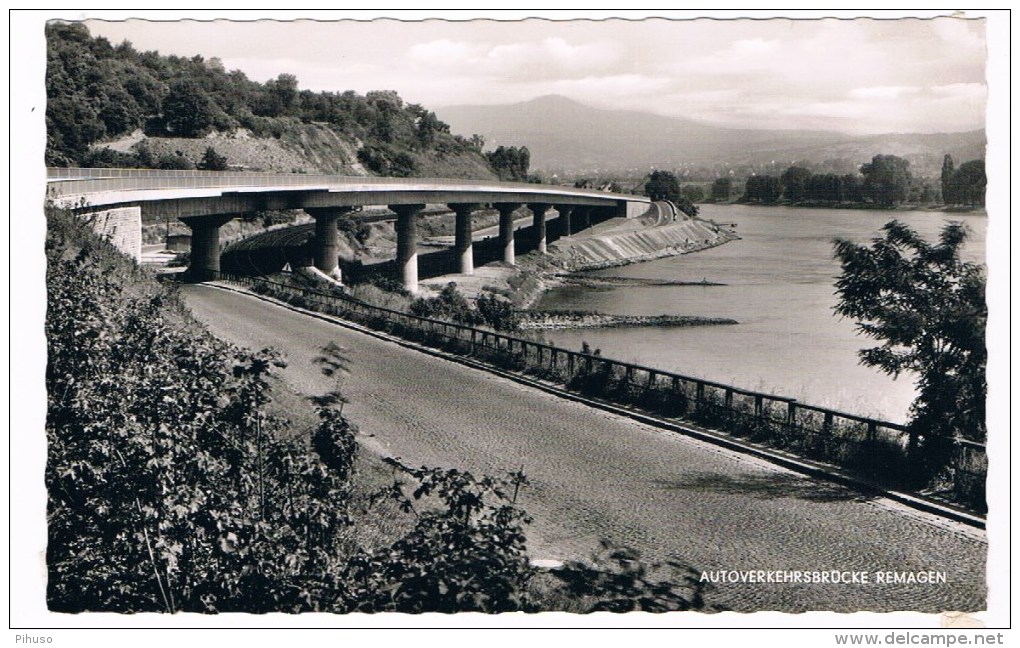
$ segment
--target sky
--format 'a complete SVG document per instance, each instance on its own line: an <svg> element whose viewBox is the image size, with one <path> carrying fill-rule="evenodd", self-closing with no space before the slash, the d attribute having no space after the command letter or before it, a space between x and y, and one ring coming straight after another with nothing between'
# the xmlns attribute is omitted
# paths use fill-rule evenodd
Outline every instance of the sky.
<svg viewBox="0 0 1020 648"><path fill-rule="evenodd" d="M646 111L728 127L841 131L856 134L899 132L950 132L983 128L986 104L986 20L950 17L896 19L871 11L872 18L848 19L529 20L321 21L87 21L90 31L117 43L129 39L138 50L220 59L228 70L240 69L252 80L264 81L283 73L294 73L303 89L337 91L395 90L406 100L433 109L449 105L514 103L556 93L596 107Z"/></svg>

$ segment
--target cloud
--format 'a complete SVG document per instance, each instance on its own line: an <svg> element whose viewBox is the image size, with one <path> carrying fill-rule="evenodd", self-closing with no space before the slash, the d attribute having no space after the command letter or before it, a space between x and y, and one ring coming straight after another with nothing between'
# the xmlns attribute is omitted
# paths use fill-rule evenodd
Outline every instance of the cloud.
<svg viewBox="0 0 1020 648"><path fill-rule="evenodd" d="M407 50L407 59L411 64L433 71L482 75L496 79L515 79L526 78L557 79L575 78L609 69L620 60L620 47L612 41L602 41L573 44L560 37L548 37L540 40L494 44L442 39L414 45Z"/></svg>
<svg viewBox="0 0 1020 648"><path fill-rule="evenodd" d="M985 38L985 20L969 20L954 18L945 18L933 22L933 31L942 41L945 45L956 51L967 50L984 52L986 47Z"/></svg>
<svg viewBox="0 0 1020 648"><path fill-rule="evenodd" d="M441 39L423 43L415 44L408 49L407 56L411 61L422 65L453 69L461 68L467 65L474 64L483 59L488 48L483 45L475 45L470 43L445 39Z"/></svg>
<svg viewBox="0 0 1020 648"><path fill-rule="evenodd" d="M987 94L987 88L985 84L981 83L957 83L947 85L935 86L931 90L934 94L943 97L973 100L984 100Z"/></svg>
<svg viewBox="0 0 1020 648"><path fill-rule="evenodd" d="M656 77L637 74L623 74L606 76L594 76L572 79L562 79L543 81L526 84L528 95L535 96L554 94L568 96L593 105L605 106L607 97L610 97L611 107L635 107L640 106L647 110L649 106L649 97L656 97L670 88L675 80L665 77Z"/></svg>
<svg viewBox="0 0 1020 648"><path fill-rule="evenodd" d="M767 40L760 38L738 40L732 45L732 50L735 55L757 55L772 52L779 50L781 46L780 41L776 40Z"/></svg>
<svg viewBox="0 0 1020 648"><path fill-rule="evenodd" d="M921 91L921 87L911 86L876 86L872 87L856 88L850 92L849 96L855 99L896 99L903 96L916 94Z"/></svg>

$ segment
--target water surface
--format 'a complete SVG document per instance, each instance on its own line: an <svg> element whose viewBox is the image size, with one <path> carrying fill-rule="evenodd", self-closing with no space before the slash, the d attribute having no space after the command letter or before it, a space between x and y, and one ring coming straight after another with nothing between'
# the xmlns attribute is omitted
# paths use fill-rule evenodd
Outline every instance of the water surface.
<svg viewBox="0 0 1020 648"><path fill-rule="evenodd" d="M881 227L894 217L912 226L933 242L946 220L962 221L973 231L963 254L967 260L984 263L986 217L982 214L949 214L921 211L882 211L703 205L700 216L735 225L741 239L703 252L599 271L600 275L722 283L726 286L633 286L599 289L572 286L555 289L544 296L537 307L544 309L591 309L614 314L675 314L733 318L739 325L684 328L647 327L549 332L546 337L558 346L579 349L583 340L602 349L604 356L796 398L809 403L899 422L905 421L915 393L912 376L902 375L896 381L877 370L859 365L857 350L877 343L855 333L853 322L836 317L833 282L841 270L832 256L832 239L839 237L863 243L881 234Z"/></svg>

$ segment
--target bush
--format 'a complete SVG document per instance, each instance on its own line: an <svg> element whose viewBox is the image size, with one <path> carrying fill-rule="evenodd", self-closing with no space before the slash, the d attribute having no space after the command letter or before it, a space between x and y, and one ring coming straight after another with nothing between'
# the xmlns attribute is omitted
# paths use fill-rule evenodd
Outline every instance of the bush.
<svg viewBox="0 0 1020 648"><path fill-rule="evenodd" d="M417 484L409 498L400 480L378 497L398 500L403 510L417 513L417 523L412 531L385 550L377 553L360 553L352 558L341 578L350 585L350 610L364 612L506 612L524 610L527 604L526 591L533 572L527 557L523 525L529 521L525 514L510 503L505 482L487 477L476 478L465 471L422 468L416 469L402 468ZM439 507L417 511L416 504L429 498L438 499Z"/></svg>
<svg viewBox="0 0 1020 648"><path fill-rule="evenodd" d="M49 529L47 602L54 611L295 611L313 609L319 602L299 595L304 581L339 569L350 477L331 469L300 443L277 440L282 423L264 412L269 396L268 375L281 361L273 352L244 352L217 341L191 322L173 292L149 282L145 273L66 216L51 215L53 225L47 244L49 309L47 315L48 458L46 472ZM346 446L336 446L334 462Z"/></svg>
<svg viewBox="0 0 1020 648"><path fill-rule="evenodd" d="M450 282L443 289L438 296L430 298L420 298L411 303L410 312L415 316L433 319L441 319L462 324L473 325L481 323L482 318L471 306L467 300L457 289L456 282Z"/></svg>
<svg viewBox="0 0 1020 648"><path fill-rule="evenodd" d="M483 322L497 331L514 331L519 328L520 320L519 315L507 299L503 299L491 294L482 294L476 301L476 309Z"/></svg>
<svg viewBox="0 0 1020 648"><path fill-rule="evenodd" d="M561 598L570 603L571 611L586 613L597 612L630 612L634 611L655 612L683 611L705 608L719 610L706 605L704 599L705 587L698 574L687 566L674 562L664 565L670 575L669 579L658 579L653 574L663 566L645 564L638 551L603 540L601 551L594 556L590 562L572 561L547 573L554 581L554 586L543 593L544 598Z"/></svg>

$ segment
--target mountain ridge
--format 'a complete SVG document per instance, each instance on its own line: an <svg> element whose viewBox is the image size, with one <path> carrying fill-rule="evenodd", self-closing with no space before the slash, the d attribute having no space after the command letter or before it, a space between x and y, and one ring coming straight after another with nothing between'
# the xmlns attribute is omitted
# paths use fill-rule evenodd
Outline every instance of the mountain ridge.
<svg viewBox="0 0 1020 648"><path fill-rule="evenodd" d="M949 153L958 161L983 157L985 135L983 130L954 133L896 133L872 135L853 135L832 131L765 130L717 127L681 117L671 117L634 110L613 110L594 107L559 95L545 95L528 101L505 104L444 106L436 108L436 113L455 133L484 135L488 146L521 145L529 147L533 169L578 172L601 170L647 169L652 166L721 165L754 167L782 160L783 166L797 162L837 164L854 169L878 153L908 156L916 171L929 175L940 167L943 155Z"/></svg>

